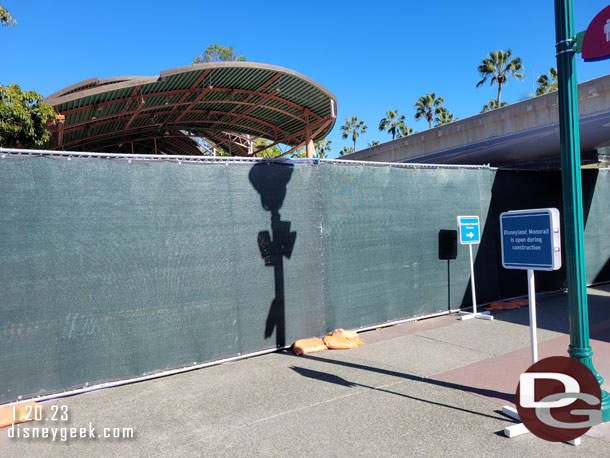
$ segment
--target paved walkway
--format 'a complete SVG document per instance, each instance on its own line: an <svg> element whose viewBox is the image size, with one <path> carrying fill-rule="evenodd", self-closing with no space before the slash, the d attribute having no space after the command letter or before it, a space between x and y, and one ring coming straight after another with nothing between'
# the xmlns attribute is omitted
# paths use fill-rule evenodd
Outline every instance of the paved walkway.
<svg viewBox="0 0 610 458"><path fill-rule="evenodd" d="M72 457L94 456L125 457L207 456L214 457L421 457L602 456L610 455L610 423L593 428L578 447L543 441L530 434L508 439L501 432L514 421L501 414L501 405L512 403L519 375L530 365L528 309L495 312L495 321L474 320L460 321L454 316L445 316L361 333L366 345L351 351L328 351L298 358L290 352L281 352L46 403L47 413L55 406L68 406L69 419L65 422L29 422L21 427L94 427L99 434L106 427L129 427L135 429L134 439L55 439L8 438L8 429L0 430L0 448L3 456ZM539 297L538 311L540 356L565 355L568 343L566 294ZM589 304L595 367L610 382L610 287L590 289Z"/></svg>

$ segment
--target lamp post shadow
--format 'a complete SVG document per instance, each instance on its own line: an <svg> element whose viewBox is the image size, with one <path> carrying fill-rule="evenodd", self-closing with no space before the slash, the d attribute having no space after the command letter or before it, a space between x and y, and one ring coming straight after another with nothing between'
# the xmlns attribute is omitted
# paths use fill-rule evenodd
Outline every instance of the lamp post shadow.
<svg viewBox="0 0 610 458"><path fill-rule="evenodd" d="M296 232L290 232L291 222L282 220L279 211L283 204L286 193L286 186L291 177L294 167L290 164L258 163L251 168L249 175L250 182L260 195L263 208L271 213L271 234L268 230L258 232L257 243L265 266L273 266L274 272L275 296L271 304L266 321L264 335L266 339L271 337L275 331L277 347L286 347L285 299L285 291L283 259L291 256L296 239Z"/></svg>

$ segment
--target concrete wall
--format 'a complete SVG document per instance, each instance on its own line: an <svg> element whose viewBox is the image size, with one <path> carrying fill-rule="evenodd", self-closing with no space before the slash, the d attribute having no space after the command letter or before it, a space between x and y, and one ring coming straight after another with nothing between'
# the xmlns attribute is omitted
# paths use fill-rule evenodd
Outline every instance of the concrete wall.
<svg viewBox="0 0 610 458"><path fill-rule="evenodd" d="M533 161L557 160L559 154L558 103L556 93L551 93L506 106L484 114L480 114L362 150L344 157L344 159L385 162L406 162L503 165ZM610 121L610 75L579 84L579 111L581 119L581 148L584 153L591 151L610 140L610 130L604 124Z"/></svg>

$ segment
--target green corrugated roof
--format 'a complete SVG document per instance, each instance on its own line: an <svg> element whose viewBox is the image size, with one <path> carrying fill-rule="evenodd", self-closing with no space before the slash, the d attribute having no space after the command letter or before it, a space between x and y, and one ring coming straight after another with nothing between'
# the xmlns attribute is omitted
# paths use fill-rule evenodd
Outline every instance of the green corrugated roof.
<svg viewBox="0 0 610 458"><path fill-rule="evenodd" d="M70 86L49 96L45 101L55 107L57 112L66 117L61 134L56 133L50 148L83 151L129 152L132 140L138 151L152 153L151 145L155 138L158 144L165 137L166 152L172 154L192 154L192 148L184 148L187 136L206 137L206 133L228 132L259 137L293 146L303 142L307 118L315 139L324 138L333 128L336 111L336 97L318 83L298 73L281 67L251 62L217 62L191 65L161 72L158 77L120 77L101 80L94 78ZM168 137L181 139L169 142Z"/></svg>

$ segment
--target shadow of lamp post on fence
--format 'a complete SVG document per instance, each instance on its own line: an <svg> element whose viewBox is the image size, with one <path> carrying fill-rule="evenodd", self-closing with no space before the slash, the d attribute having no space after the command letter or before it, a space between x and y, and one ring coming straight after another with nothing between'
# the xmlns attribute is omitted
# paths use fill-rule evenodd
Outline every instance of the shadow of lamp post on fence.
<svg viewBox="0 0 610 458"><path fill-rule="evenodd" d="M290 232L291 225L290 221L282 221L279 211L283 204L286 194L286 186L292 175L294 167L290 164L258 163L252 167L249 173L249 179L252 185L260 195L262 207L266 210L271 212L271 234L267 230L258 232L257 243L265 266L274 266L275 297L272 302L266 322L265 331L265 338L271 337L275 329L277 348L286 346L285 327L285 306L283 257L290 258L296 239L296 232Z"/></svg>

